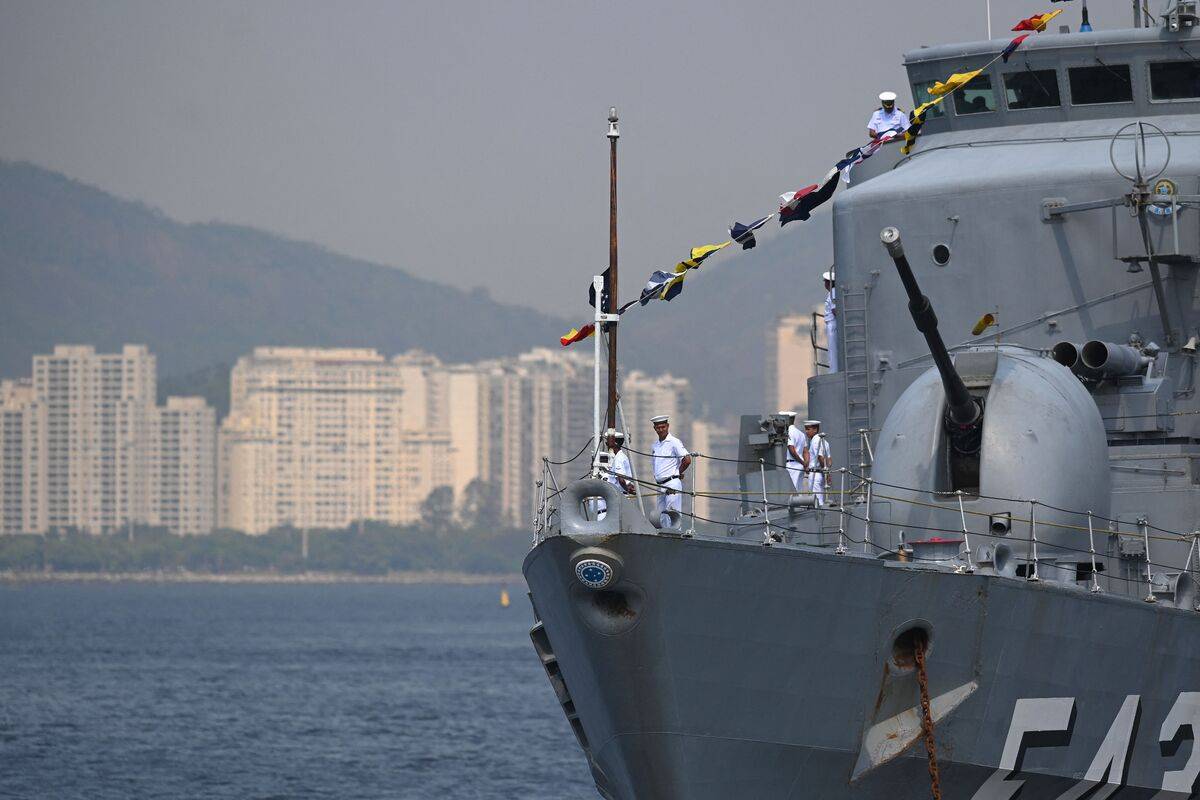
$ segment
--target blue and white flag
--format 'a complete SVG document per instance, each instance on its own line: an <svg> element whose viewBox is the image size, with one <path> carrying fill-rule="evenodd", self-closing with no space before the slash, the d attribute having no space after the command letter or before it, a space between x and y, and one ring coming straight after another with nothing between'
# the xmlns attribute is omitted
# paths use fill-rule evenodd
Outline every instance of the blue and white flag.
<svg viewBox="0 0 1200 800"><path fill-rule="evenodd" d="M756 240L754 231L761 227L773 217L772 213L747 225L735 222L729 229L731 239L742 245L743 250L753 249L756 245Z"/></svg>

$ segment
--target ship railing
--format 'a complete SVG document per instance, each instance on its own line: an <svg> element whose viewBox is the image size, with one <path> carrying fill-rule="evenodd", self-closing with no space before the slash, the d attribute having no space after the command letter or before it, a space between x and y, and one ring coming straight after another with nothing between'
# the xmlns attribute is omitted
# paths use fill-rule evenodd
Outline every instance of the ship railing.
<svg viewBox="0 0 1200 800"><path fill-rule="evenodd" d="M554 467L569 468L591 450L593 441L590 437L576 454L566 460L556 461L546 457L541 458L542 466L540 479L535 483L535 495L533 547L538 545L545 537L551 528L558 509L558 498L564 490L555 473ZM583 475L577 475L575 479L586 477L590 472L590 460ZM563 484L570 482L564 479Z"/></svg>
<svg viewBox="0 0 1200 800"><path fill-rule="evenodd" d="M1152 566L1169 573L1200 572L1200 530L1184 533L1155 526L1140 517L1134 529L1116 519L1085 510L1067 509L1030 498L1014 498L973 493L947 492L882 482L848 468L818 470L826 475L826 505L821 510L838 515L838 544L835 552L847 553L847 544L862 545L863 552L908 561L945 562L944 558L923 559L901 544L895 550L874 540L871 527L961 535L966 549L962 571L974 571L971 538L1004 543L1014 542L1013 536L992 532L991 522L996 512L965 508L963 498L994 500L1028 508L1028 516L1016 514L1007 517L1010 526L1027 526L1029 552L1026 580L1037 581L1039 569L1077 570L1075 563L1060 564L1054 561L1038 561L1038 546L1079 555L1081 563L1090 562L1090 589L1099 592L1096 541L1098 523L1101 536L1138 538L1144 546L1144 574L1133 577L1104 573L1106 579L1146 587L1146 601L1153 601L1156 578L1151 572ZM735 530L739 528L764 528L764 545L781 541L784 533L822 536L830 531L801 529L788 522L794 506L788 501L796 492L768 490L764 468L783 469L787 467L762 459L750 461L691 453L692 458L738 463L760 468L760 488L731 490L683 488L679 493L690 499L691 511L684 511L681 516L690 520L692 533L696 521ZM955 500L961 525L958 530L871 519L872 502L881 501L946 511L949 506L902 495L903 491ZM728 521L704 517L694 512L697 498L757 506L760 517L751 521ZM1189 544L1184 564L1169 564L1152 560L1153 541ZM1049 529L1069 531L1081 537L1078 548L1058 541L1048 546L1038 537ZM1071 515L1087 522L1084 526L1045 518L1045 510ZM855 538L847 528L846 520L862 523L863 538ZM655 484L625 477L654 494L661 489ZM846 487L847 480L866 487L866 492ZM629 453L645 456L652 455L628 448ZM983 520L982 530L968 521Z"/></svg>

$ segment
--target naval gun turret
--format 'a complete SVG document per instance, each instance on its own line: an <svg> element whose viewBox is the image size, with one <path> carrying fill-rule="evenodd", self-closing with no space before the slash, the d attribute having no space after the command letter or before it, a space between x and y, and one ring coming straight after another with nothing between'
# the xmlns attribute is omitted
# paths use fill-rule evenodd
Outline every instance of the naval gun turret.
<svg viewBox="0 0 1200 800"><path fill-rule="evenodd" d="M979 454L983 421L983 401L971 395L962 378L955 369L938 329L938 320L928 297L922 293L904 253L899 230L889 226L881 232L880 238L894 262L909 299L908 307L916 327L923 335L941 379L946 398L945 428L951 448L949 467L954 488L977 489L979 476Z"/></svg>
<svg viewBox="0 0 1200 800"><path fill-rule="evenodd" d="M882 486L871 506L872 540L885 555L904 546L942 550L967 521L971 530L987 533L970 535L976 561L1004 560L1018 574L1072 584L1088 568L1088 511L1101 518L1109 514L1111 485L1104 423L1088 390L1067 367L1039 351L1016 346L989 346L959 349L952 357L940 336L931 302L921 291L906 259L897 228L887 228L880 234L904 285L914 323L925 339L935 366L914 380L892 407L880 431L871 478ZM980 548L1004 552L1008 559L993 559Z"/></svg>

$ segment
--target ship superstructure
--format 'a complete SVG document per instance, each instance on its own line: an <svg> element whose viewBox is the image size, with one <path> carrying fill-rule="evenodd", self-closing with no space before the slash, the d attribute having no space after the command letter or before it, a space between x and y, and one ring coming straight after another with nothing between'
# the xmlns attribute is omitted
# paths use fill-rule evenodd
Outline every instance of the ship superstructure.
<svg viewBox="0 0 1200 800"><path fill-rule="evenodd" d="M977 798L1190 797L1200 774L1200 633L1195 576L1200 569L1200 411L1195 374L1200 335L1200 45L1193 4L1177 3L1160 27L1038 36L940 106L909 156L886 150L858 167L833 209L842 371L809 380L809 406L835 446L828 507L791 490L785 466L786 419L767 414L743 416L734 522L716 526L684 515L660 530L637 503L598 478L543 487L535 545L524 566L535 611L534 643L605 798L926 798ZM917 49L904 56L915 104L924 101L934 80L994 57L1004 40Z"/></svg>

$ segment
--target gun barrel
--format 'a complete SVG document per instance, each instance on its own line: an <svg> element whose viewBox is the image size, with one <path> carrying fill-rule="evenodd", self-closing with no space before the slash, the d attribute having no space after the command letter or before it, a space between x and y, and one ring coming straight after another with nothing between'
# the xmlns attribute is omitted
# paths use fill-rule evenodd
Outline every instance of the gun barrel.
<svg viewBox="0 0 1200 800"><path fill-rule="evenodd" d="M887 227L880 234L881 241L894 262L909 299L908 308L917 328L923 335L940 375L946 395L950 419L959 425L968 426L978 422L980 414L979 406L970 395L963 381L954 368L948 352L938 330L937 317L927 296L922 294L904 253L899 230L894 227Z"/></svg>

